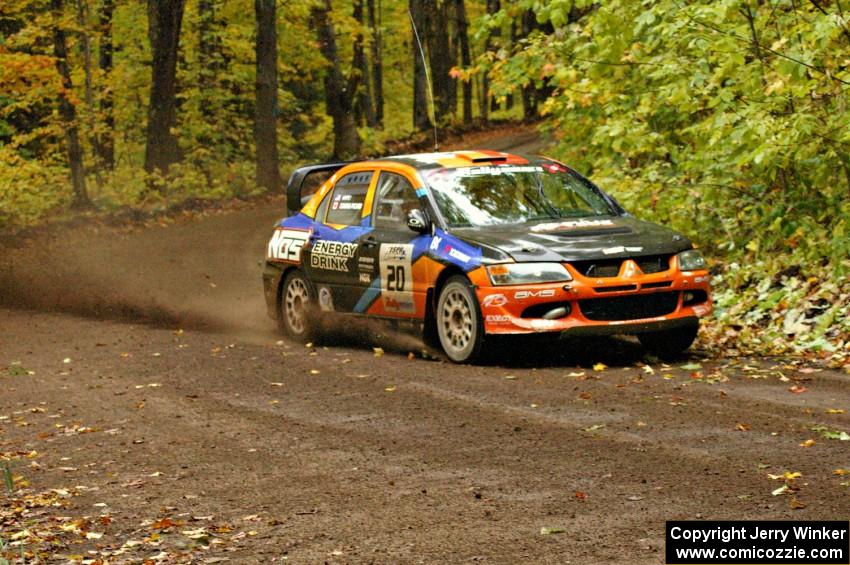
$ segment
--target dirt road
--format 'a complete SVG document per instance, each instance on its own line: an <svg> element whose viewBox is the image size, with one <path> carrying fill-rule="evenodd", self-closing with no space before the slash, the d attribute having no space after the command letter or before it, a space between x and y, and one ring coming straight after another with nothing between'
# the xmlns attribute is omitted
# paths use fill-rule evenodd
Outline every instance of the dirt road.
<svg viewBox="0 0 850 565"><path fill-rule="evenodd" d="M850 443L839 439L850 427L848 374L818 370L793 361L708 358L699 351L672 367L644 357L637 343L614 339L553 344L525 342L486 366L462 367L421 357L419 344L411 336L348 334L332 345L306 347L282 341L263 310L258 261L272 224L282 213L282 203L274 200L197 218L178 218L140 229L84 228L39 239L0 258L0 449L10 460L16 484L0 505L0 537L10 556L37 550L47 562L107 559L111 562L324 562L661 563L665 519L848 519L850 488L838 469L850 469ZM802 473L799 478L769 478L789 471ZM544 536L540 528L563 531Z"/></svg>

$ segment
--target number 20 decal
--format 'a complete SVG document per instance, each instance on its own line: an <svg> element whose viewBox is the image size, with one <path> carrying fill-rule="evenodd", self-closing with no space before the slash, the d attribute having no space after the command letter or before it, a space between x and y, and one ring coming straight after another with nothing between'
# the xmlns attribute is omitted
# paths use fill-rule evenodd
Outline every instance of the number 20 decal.
<svg viewBox="0 0 850 565"><path fill-rule="evenodd" d="M381 280L382 301L385 311L394 312L415 313L415 307L413 296L412 266L413 244L382 244L380 248L379 257Z"/></svg>
<svg viewBox="0 0 850 565"><path fill-rule="evenodd" d="M387 277L386 286L388 291L397 291L401 292L405 290L405 279L406 279L404 266L400 265L389 265L387 268Z"/></svg>

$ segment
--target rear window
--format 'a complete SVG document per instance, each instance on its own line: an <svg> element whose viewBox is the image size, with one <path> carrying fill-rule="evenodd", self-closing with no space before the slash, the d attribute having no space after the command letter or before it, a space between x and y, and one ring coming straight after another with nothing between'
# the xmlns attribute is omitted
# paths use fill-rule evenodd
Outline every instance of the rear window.
<svg viewBox="0 0 850 565"><path fill-rule="evenodd" d="M374 172L359 172L346 175L337 181L331 194L326 217L326 223L349 225L356 225L360 223L363 207L372 177Z"/></svg>

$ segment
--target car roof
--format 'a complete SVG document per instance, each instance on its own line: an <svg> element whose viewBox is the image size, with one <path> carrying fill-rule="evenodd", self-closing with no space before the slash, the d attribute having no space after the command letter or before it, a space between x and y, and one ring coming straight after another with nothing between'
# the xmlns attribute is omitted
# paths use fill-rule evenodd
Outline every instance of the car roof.
<svg viewBox="0 0 850 565"><path fill-rule="evenodd" d="M390 156L373 159L367 161L377 163L386 161L400 163L410 166L418 170L422 170L442 168L453 168L474 166L507 164L514 165L524 165L529 164L530 158L525 156L490 150L459 150L456 151L425 153Z"/></svg>

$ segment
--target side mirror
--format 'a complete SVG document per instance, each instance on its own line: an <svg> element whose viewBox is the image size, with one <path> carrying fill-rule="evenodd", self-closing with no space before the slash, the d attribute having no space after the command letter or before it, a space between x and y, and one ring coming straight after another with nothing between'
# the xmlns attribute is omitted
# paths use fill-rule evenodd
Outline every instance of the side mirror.
<svg viewBox="0 0 850 565"><path fill-rule="evenodd" d="M407 226L413 231L419 233L428 233L430 230L430 223L425 214L421 209L413 209L407 213Z"/></svg>

